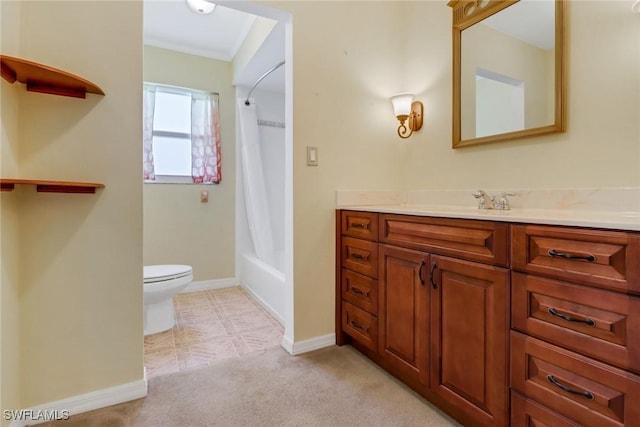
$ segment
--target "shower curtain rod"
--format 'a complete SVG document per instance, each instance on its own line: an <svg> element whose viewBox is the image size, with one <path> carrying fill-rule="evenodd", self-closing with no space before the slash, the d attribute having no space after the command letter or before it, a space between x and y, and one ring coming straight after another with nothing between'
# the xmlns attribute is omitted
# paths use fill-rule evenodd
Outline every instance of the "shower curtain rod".
<svg viewBox="0 0 640 427"><path fill-rule="evenodd" d="M285 61L282 61L270 69L257 79L257 80L249 92L247 96L245 101L245 105L250 105L249 99L252 93L259 83L271 73L280 67L285 64Z"/></svg>

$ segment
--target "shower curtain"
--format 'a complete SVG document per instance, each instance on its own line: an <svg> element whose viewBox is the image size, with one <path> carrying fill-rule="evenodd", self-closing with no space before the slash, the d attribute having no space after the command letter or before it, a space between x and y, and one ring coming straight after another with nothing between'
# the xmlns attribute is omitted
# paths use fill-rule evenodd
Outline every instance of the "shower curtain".
<svg viewBox="0 0 640 427"><path fill-rule="evenodd" d="M237 98L240 135L240 150L245 203L249 230L257 258L270 265L275 265L275 252L269 208L266 196L265 182L262 164L256 108L253 101L249 105L245 105L244 99Z"/></svg>

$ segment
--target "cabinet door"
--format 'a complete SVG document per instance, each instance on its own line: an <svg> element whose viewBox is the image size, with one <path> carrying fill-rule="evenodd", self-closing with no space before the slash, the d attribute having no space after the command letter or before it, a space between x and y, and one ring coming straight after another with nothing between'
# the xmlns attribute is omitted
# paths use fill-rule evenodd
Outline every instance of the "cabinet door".
<svg viewBox="0 0 640 427"><path fill-rule="evenodd" d="M507 377L508 349L508 270L487 265L432 255L430 268L431 302L431 358L430 389L446 401L453 410L462 412L479 425L494 426L508 425L508 381Z"/></svg>
<svg viewBox="0 0 640 427"><path fill-rule="evenodd" d="M427 270L429 258L428 254L412 250L384 245L380 245L379 256L380 263L379 276L379 351L390 371L406 382L428 384L428 305Z"/></svg>

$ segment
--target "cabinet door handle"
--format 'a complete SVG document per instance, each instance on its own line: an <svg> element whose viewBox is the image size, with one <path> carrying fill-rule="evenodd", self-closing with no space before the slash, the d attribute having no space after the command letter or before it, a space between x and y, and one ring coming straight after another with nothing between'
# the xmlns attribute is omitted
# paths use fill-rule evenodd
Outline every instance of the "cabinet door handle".
<svg viewBox="0 0 640 427"><path fill-rule="evenodd" d="M433 289L437 289L437 285L434 280L434 274L437 267L437 263L434 262L431 267L429 275L429 279Z"/></svg>
<svg viewBox="0 0 640 427"><path fill-rule="evenodd" d="M565 391L572 394L580 395L590 400L594 400L594 396L593 393L589 391L585 391L583 392L575 390L565 385L564 385L557 381L553 375L549 374L548 376L547 374L547 380L556 386Z"/></svg>
<svg viewBox="0 0 640 427"><path fill-rule="evenodd" d="M425 286L425 281L423 275L423 269L425 265L425 261L423 260L420 265L418 272L419 278L421 285Z"/></svg>
<svg viewBox="0 0 640 427"><path fill-rule="evenodd" d="M370 227L369 226L368 224L358 223L352 223L349 225L353 228L358 228L366 230Z"/></svg>
<svg viewBox="0 0 640 427"><path fill-rule="evenodd" d="M567 253L559 252L554 249L550 249L548 252L549 255L553 257L559 257L569 259L584 260L589 262L593 262L597 259L596 258L595 256L591 254L583 255Z"/></svg>
<svg viewBox="0 0 640 427"><path fill-rule="evenodd" d="M589 318L583 319L576 318L565 314L560 313L553 307L549 307L548 312L552 315L561 318L567 321L572 322L584 323L588 325L589 326L594 326L597 324L596 323L593 319Z"/></svg>

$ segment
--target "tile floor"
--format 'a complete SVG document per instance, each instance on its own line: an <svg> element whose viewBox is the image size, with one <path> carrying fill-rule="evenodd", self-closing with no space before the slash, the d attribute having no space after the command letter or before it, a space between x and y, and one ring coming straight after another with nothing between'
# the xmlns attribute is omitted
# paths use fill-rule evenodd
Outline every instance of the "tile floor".
<svg viewBox="0 0 640 427"><path fill-rule="evenodd" d="M281 344L283 333L283 327L274 319L241 287L236 287L177 294L174 298L174 305L176 312L176 327L168 331L146 336L144 340L144 361L148 378L212 364L220 360L266 349Z"/></svg>

